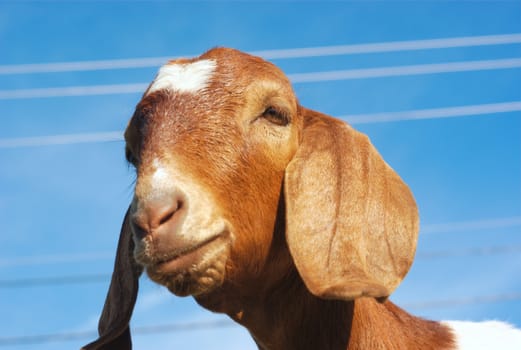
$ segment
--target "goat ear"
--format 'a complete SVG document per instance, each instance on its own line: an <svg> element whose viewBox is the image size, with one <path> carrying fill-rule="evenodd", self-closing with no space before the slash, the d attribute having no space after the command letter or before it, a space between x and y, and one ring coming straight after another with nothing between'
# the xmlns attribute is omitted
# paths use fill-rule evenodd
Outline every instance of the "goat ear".
<svg viewBox="0 0 521 350"><path fill-rule="evenodd" d="M133 257L134 245L129 223L129 211L127 211L121 230L113 273L111 282L102 313L98 325L99 338L95 341L85 346L83 350L130 350L132 346L129 327L129 323L137 296L138 288L138 281L143 269L135 261Z"/></svg>
<svg viewBox="0 0 521 350"><path fill-rule="evenodd" d="M350 300L363 296L369 296L385 300L399 284L409 270L414 257L419 227L417 208L410 190L389 165L385 163L367 137L341 121L303 108L304 126L301 143L294 157L287 167L285 177L285 193L287 222L286 237L290 252L297 268L307 287L313 294L324 298Z"/></svg>

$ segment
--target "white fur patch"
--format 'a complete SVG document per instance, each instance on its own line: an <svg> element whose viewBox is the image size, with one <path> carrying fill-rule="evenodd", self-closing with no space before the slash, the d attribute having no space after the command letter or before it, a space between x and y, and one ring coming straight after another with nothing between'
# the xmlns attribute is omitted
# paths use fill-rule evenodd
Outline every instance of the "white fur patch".
<svg viewBox="0 0 521 350"><path fill-rule="evenodd" d="M157 159L154 159L152 164L155 169L155 170L152 176L152 180L151 184L155 190L169 189L173 185L170 179L170 177L166 169L162 166L161 162Z"/></svg>
<svg viewBox="0 0 521 350"><path fill-rule="evenodd" d="M182 64L180 63L168 64L161 67L154 81L148 90L148 94L160 90L168 90L192 93L196 92L206 87L216 68L216 62L213 60L202 60L191 63Z"/></svg>
<svg viewBox="0 0 521 350"><path fill-rule="evenodd" d="M445 321L441 322L452 329L456 339L456 350L489 350L493 349L510 350L521 350L521 331L506 323L497 321L474 322L458 321Z"/></svg>

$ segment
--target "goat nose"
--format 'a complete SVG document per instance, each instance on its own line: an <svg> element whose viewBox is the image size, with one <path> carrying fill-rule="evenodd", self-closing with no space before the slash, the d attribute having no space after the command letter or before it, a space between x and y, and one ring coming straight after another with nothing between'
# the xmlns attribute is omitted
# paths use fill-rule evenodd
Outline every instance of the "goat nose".
<svg viewBox="0 0 521 350"><path fill-rule="evenodd" d="M167 198L165 197L138 201L136 210L132 217L131 226L136 238L141 239L158 231L161 231L169 228L174 229L182 210L184 201L179 197L173 196Z"/></svg>

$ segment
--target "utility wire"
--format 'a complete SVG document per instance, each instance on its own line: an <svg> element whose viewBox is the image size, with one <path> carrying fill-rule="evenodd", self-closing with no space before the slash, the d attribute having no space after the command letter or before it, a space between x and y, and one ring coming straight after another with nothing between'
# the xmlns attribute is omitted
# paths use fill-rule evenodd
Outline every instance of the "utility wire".
<svg viewBox="0 0 521 350"><path fill-rule="evenodd" d="M357 124L378 123L415 120L450 118L469 116L475 116L500 113L517 112L521 111L521 101L513 101L510 102L460 106L443 108L423 109L395 112L388 112L369 114L346 115L337 117L342 119L353 125ZM30 137L8 138L0 138L0 149L6 148L40 147L54 145L66 145L88 143L97 143L106 142L123 141L123 131L113 131L109 132L89 133L54 135Z"/></svg>
<svg viewBox="0 0 521 350"><path fill-rule="evenodd" d="M268 59L288 59L342 55L408 51L432 49L442 49L464 47L516 44L521 43L521 33L512 33L512 34L478 36L444 38L420 40L400 41L343 45L312 47L253 51L249 53ZM174 57L149 57L145 58L133 58L68 62L5 65L0 65L0 75L17 74L52 73L61 72L107 70L158 67ZM195 55L186 55L190 57Z"/></svg>
<svg viewBox="0 0 521 350"><path fill-rule="evenodd" d="M419 252L416 254L416 258L421 259L437 259L455 257L478 257L496 255L500 255L521 253L521 245L509 245L507 246L497 246L483 247L463 249L457 249L451 250Z"/></svg>
<svg viewBox="0 0 521 350"><path fill-rule="evenodd" d="M33 147L37 147L53 145L66 145L88 143L99 143L119 141L123 141L123 131L113 131L109 132L87 133L68 134L44 136L12 138L8 138L0 139L0 148L10 148Z"/></svg>
<svg viewBox="0 0 521 350"><path fill-rule="evenodd" d="M517 112L521 111L521 101L514 101L512 102L497 103L474 105L458 106L454 107L427 109L421 109L406 111L377 113L371 114L347 115L337 117L353 125L402 121L407 121L433 119L453 118L471 116L477 116L500 113Z"/></svg>
<svg viewBox="0 0 521 350"><path fill-rule="evenodd" d="M403 308L410 309L423 310L428 309L453 307L503 302L514 302L521 301L521 293L510 293L485 296L469 297L408 303L402 304ZM227 319L222 320L204 321L157 325L132 327L131 332L135 336L154 334L162 334L204 330L233 327L239 327L239 325ZM71 341L76 340L93 340L99 335L94 331L81 331L79 332L66 332L35 335L31 335L0 337L0 347L17 345L42 344Z"/></svg>
<svg viewBox="0 0 521 350"><path fill-rule="evenodd" d="M98 336L97 331L81 331L79 332L68 332L34 335L30 335L7 337L0 337L0 347L4 346L40 344L78 340L95 340ZM233 327L238 327L238 324L234 323L230 320L225 320L205 321L170 324L132 327L132 335L142 335L166 333L174 333L222 328Z"/></svg>
<svg viewBox="0 0 521 350"><path fill-rule="evenodd" d="M111 275L109 274L86 274L82 275L67 276L45 277L27 278L7 280L0 280L0 289L5 289L27 287L48 286L76 284L86 284L107 282L110 281Z"/></svg>
<svg viewBox="0 0 521 350"><path fill-rule="evenodd" d="M381 67L317 72L297 73L287 75L293 84L351 80L356 79L365 79L433 74L462 72L520 68L521 66L521 58L452 62L427 64ZM77 86L50 88L21 89L9 90L0 90L0 100L64 97L121 94L143 93L149 85L148 83L135 83L131 84L96 85L86 86Z"/></svg>
<svg viewBox="0 0 521 350"><path fill-rule="evenodd" d="M114 253L106 251L108 252L87 252L89 253L61 254L24 256L20 256L8 258L0 258L0 268L4 267L44 265L50 264L73 263L95 261L110 259L114 259Z"/></svg>
<svg viewBox="0 0 521 350"><path fill-rule="evenodd" d="M371 43L318 47L275 50L255 51L251 53L260 56L266 59L282 59L311 57L376 53L390 52L411 51L433 49L443 49L463 47L515 44L521 43L521 33L481 36L456 37L432 39Z"/></svg>
<svg viewBox="0 0 521 350"><path fill-rule="evenodd" d="M361 79L378 78L404 76L462 72L518 68L521 67L521 58L512 58L510 59L480 60L481 61L466 61L442 63L411 65L382 67L318 72L287 74L292 83L307 83Z"/></svg>
<svg viewBox="0 0 521 350"><path fill-rule="evenodd" d="M521 301L521 293L517 292L519 293L514 293L493 295L485 296L469 297L438 300L415 302L405 303L401 305L407 309L414 309L418 310L423 309L434 309L454 307L470 305L484 304L500 302L506 302Z"/></svg>
<svg viewBox="0 0 521 350"><path fill-rule="evenodd" d="M133 84L120 84L102 85L80 86L58 87L29 89L7 90L0 90L0 100L26 99L37 98L65 97L103 95L124 94L143 93L147 88L149 84L147 83L137 83Z"/></svg>
<svg viewBox="0 0 521 350"><path fill-rule="evenodd" d="M420 230L421 234L426 234L445 233L466 231L489 230L521 226L521 216L515 216L513 217L497 218L466 221L447 223L423 225Z"/></svg>

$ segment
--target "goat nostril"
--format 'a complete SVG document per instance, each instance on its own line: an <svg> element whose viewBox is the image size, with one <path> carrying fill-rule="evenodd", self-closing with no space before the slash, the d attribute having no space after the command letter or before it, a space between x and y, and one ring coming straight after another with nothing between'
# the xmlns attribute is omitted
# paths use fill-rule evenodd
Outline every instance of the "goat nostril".
<svg viewBox="0 0 521 350"><path fill-rule="evenodd" d="M163 231L169 227L172 228L175 223L175 219L176 215L184 205L182 200L177 200L171 205L166 204L164 201L152 201L145 204L135 213L132 219L131 224L134 234L137 239L142 239L160 229Z"/></svg>
<svg viewBox="0 0 521 350"><path fill-rule="evenodd" d="M159 225L160 226L169 221L174 215L176 211L172 211L169 213L160 220Z"/></svg>
<svg viewBox="0 0 521 350"><path fill-rule="evenodd" d="M159 222L159 226L160 226L166 223L171 220L176 213L182 208L182 201L177 201L175 206L171 208L169 212L161 218Z"/></svg>

